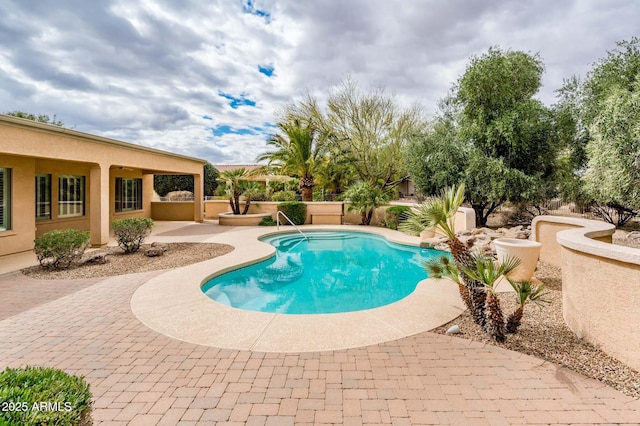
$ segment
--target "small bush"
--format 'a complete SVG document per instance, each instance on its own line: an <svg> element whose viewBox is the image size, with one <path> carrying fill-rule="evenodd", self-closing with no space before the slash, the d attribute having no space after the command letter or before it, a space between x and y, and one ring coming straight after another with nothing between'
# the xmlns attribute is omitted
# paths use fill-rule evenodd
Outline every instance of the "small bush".
<svg viewBox="0 0 640 426"><path fill-rule="evenodd" d="M66 229L64 230L54 230L47 233L34 241L34 251L41 266L54 269L67 269L82 258L84 252L89 245L89 232L72 229Z"/></svg>
<svg viewBox="0 0 640 426"><path fill-rule="evenodd" d="M385 225L387 228L397 230L398 228L398 224L403 221L410 210L410 207L406 206L396 205L398 206L392 206L387 208L386 210Z"/></svg>
<svg viewBox="0 0 640 426"><path fill-rule="evenodd" d="M297 199L297 195L295 191L279 191L274 193L271 197L273 201L296 201Z"/></svg>
<svg viewBox="0 0 640 426"><path fill-rule="evenodd" d="M259 224L259 226L276 226L277 224L275 220L270 216L267 216L263 218Z"/></svg>
<svg viewBox="0 0 640 426"><path fill-rule="evenodd" d="M278 204L278 211L282 211L295 225L301 225L305 223L306 219L307 207L305 203L297 201L289 201ZM283 223L282 219L280 223Z"/></svg>
<svg viewBox="0 0 640 426"><path fill-rule="evenodd" d="M72 376L61 370L50 368L28 366L24 368L8 368L0 373L0 424L17 425L74 425L87 426L92 424L91 414L92 404L92 399L89 386L82 377Z"/></svg>
<svg viewBox="0 0 640 426"><path fill-rule="evenodd" d="M119 246L127 253L132 253L138 251L145 237L150 233L153 226L153 220L149 218L126 218L113 221L112 224L113 231L116 237Z"/></svg>

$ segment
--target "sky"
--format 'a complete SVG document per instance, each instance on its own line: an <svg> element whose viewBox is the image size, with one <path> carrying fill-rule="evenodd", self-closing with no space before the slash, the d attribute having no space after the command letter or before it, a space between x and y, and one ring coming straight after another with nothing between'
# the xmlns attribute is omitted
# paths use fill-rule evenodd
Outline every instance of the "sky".
<svg viewBox="0 0 640 426"><path fill-rule="evenodd" d="M428 118L466 69L471 57L484 54L491 46L539 54L545 66L542 88L537 97L549 106L555 102L555 90L561 87L564 79L574 75L584 77L594 62L616 47L615 42L640 36L640 2L636 0L534 0L524 1L466 0L333 0L311 1L289 0L4 0L0 1L0 112L19 111L54 116L76 130L208 160L214 164L250 164L267 149L266 140L276 129L278 112L287 104L309 92L322 101L349 75L364 89L382 86L402 106L419 102Z"/></svg>

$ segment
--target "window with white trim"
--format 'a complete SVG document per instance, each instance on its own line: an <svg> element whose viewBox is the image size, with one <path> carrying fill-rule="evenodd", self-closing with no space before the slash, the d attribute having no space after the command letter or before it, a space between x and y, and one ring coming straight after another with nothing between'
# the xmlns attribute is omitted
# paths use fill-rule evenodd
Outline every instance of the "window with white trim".
<svg viewBox="0 0 640 426"><path fill-rule="evenodd" d="M122 178L116 177L115 182L115 211L120 212L136 210L142 210L142 178Z"/></svg>
<svg viewBox="0 0 640 426"><path fill-rule="evenodd" d="M85 176L63 175L58 176L58 217L61 218L83 216L85 213Z"/></svg>
<svg viewBox="0 0 640 426"><path fill-rule="evenodd" d="M11 229L11 169L7 168L0 168L0 231L3 231Z"/></svg>
<svg viewBox="0 0 640 426"><path fill-rule="evenodd" d="M47 220L51 219L51 174L36 174L35 179L35 197L36 195L35 214L36 220Z"/></svg>

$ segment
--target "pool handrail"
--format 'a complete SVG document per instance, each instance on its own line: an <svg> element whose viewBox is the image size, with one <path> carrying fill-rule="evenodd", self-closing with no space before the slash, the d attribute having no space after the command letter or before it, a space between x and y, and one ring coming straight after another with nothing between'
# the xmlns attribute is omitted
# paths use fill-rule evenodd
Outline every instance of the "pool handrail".
<svg viewBox="0 0 640 426"><path fill-rule="evenodd" d="M280 215L284 216L285 219L303 236L305 240L308 240L308 238L292 221L285 213L279 210L278 209L276 216L277 228L279 231L280 223Z"/></svg>

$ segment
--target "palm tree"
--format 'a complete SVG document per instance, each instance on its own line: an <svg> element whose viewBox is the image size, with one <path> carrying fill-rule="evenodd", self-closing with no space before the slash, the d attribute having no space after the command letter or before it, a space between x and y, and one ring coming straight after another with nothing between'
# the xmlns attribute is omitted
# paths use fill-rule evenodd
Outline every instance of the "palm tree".
<svg viewBox="0 0 640 426"><path fill-rule="evenodd" d="M516 293L518 304L518 308L508 317L505 329L506 333L515 333L520 325L523 314L524 306L531 302L539 306L550 303L550 300L546 298L548 294L543 285L537 285L525 280L517 282L507 278Z"/></svg>
<svg viewBox="0 0 640 426"><path fill-rule="evenodd" d="M266 143L275 149L259 156L256 161L268 161L269 166L275 166L281 174L294 175L300 177L300 187L303 201L313 201L314 174L322 146L320 132L311 119L305 120L294 117L278 123L280 133L272 135Z"/></svg>
<svg viewBox="0 0 640 426"><path fill-rule="evenodd" d="M454 262L451 261L450 257L443 255L437 258L433 258L428 260L423 263L423 267L426 271L430 278L440 279L447 278L457 284L460 295L467 308L473 313L473 305L470 293L465 284L460 278L460 273Z"/></svg>
<svg viewBox="0 0 640 426"><path fill-rule="evenodd" d="M242 214L245 215L247 214L249 209L252 197L254 197L258 194L262 192L262 187L259 183L255 182L244 182L244 185L242 185L242 194L245 198L245 205Z"/></svg>
<svg viewBox="0 0 640 426"><path fill-rule="evenodd" d="M505 323L499 299L495 290L495 284L499 278L505 276L520 264L520 259L516 257L508 257L496 265L493 258L476 253L472 253L471 258L472 260L470 264L464 265L460 268L463 274L482 284L487 289L485 304L486 321L484 329L490 337L496 341L501 342L505 340Z"/></svg>
<svg viewBox="0 0 640 426"><path fill-rule="evenodd" d="M355 210L361 214L361 225L370 225L374 210L378 207L385 204L389 201L389 196L385 191L378 187L365 182L358 182L347 189L344 194L345 199L351 203L348 208L350 211Z"/></svg>
<svg viewBox="0 0 640 426"><path fill-rule="evenodd" d="M439 197L435 197L419 205L416 210L409 213L407 220L399 225L399 230L408 234L417 235L425 229L435 230L449 238L447 242L456 264L460 270L464 265L472 264L471 254L466 244L458 239L455 232L455 214L464 201L464 183L458 187L453 186L443 191ZM482 284L463 274L463 282L468 294L466 296L461 288L461 296L467 307L471 312L476 323L484 327L485 323L485 306L486 290Z"/></svg>
<svg viewBox="0 0 640 426"><path fill-rule="evenodd" d="M246 180L251 174L244 168L240 168L221 172L217 179L226 185L226 192L229 198L231 208L234 214L240 215L240 203L239 199L243 192L242 181Z"/></svg>

